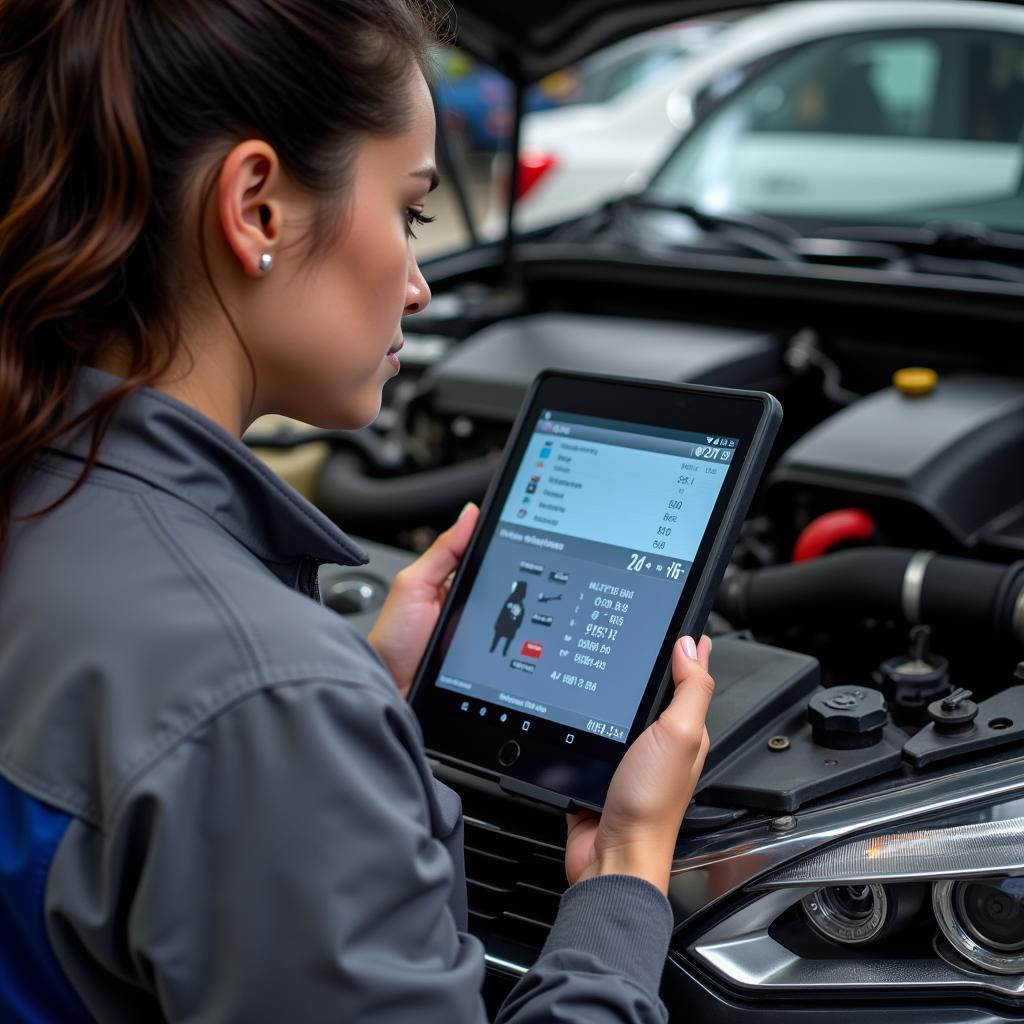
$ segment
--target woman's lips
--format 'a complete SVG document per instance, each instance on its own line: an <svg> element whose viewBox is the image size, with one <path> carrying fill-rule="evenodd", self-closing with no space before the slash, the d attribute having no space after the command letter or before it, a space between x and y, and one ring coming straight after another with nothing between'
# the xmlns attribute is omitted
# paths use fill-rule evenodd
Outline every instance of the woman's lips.
<svg viewBox="0 0 1024 1024"><path fill-rule="evenodd" d="M404 339L401 339L390 348L386 354L387 359L395 369L397 373L400 369L400 362L397 353L400 351L404 344Z"/></svg>

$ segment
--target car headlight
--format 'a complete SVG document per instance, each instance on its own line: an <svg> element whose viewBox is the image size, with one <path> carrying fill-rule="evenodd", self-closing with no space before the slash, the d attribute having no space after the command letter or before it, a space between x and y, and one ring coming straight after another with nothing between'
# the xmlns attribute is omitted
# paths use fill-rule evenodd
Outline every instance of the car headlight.
<svg viewBox="0 0 1024 1024"><path fill-rule="evenodd" d="M801 903L807 918L816 929L827 938L847 944L858 944L869 943L877 939L884 930L889 916L889 901L883 886L875 884L825 887L803 897Z"/></svg>
<svg viewBox="0 0 1024 1024"><path fill-rule="evenodd" d="M971 963L986 970L1001 974L1024 975L1024 877L993 877L964 881L939 881L934 884L932 897L935 915L943 934L955 950Z"/></svg>
<svg viewBox="0 0 1024 1024"><path fill-rule="evenodd" d="M825 886L802 897L800 902L804 915L812 927L828 940L844 945L868 945L878 942L902 929L917 915L924 901L923 887L917 885L885 886L875 883L862 883L853 885Z"/></svg>
<svg viewBox="0 0 1024 1024"><path fill-rule="evenodd" d="M855 836L804 856L749 883L744 890L744 903L687 944L685 954L740 989L824 995L855 991L914 990L929 996L973 988L1024 1001L1024 818L1021 800L958 811L933 827Z"/></svg>

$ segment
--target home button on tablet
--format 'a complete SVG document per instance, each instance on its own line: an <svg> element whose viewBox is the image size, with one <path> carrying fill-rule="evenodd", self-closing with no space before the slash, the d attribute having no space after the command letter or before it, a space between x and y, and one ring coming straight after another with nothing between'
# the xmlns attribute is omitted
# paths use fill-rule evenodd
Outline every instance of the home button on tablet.
<svg viewBox="0 0 1024 1024"><path fill-rule="evenodd" d="M498 761L504 767L508 767L514 764L519 758L521 751L520 745L514 740L509 740L500 747L498 753Z"/></svg>

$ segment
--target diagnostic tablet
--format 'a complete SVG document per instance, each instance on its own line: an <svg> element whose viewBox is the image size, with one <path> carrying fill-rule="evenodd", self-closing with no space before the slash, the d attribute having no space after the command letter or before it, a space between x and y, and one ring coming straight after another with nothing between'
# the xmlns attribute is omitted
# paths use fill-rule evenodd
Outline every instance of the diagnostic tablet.
<svg viewBox="0 0 1024 1024"><path fill-rule="evenodd" d="M680 634L700 635L782 416L778 401L763 393L546 371L535 381L508 440L504 457L409 696L421 723L428 752L441 761L497 781L504 790L562 807L601 808L613 772L629 745L659 713L671 690L671 646Z"/></svg>

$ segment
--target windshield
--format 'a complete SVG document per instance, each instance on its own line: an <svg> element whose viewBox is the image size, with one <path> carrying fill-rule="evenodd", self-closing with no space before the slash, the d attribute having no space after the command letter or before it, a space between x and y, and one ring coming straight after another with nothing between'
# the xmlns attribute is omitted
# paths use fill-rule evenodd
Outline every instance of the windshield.
<svg viewBox="0 0 1024 1024"><path fill-rule="evenodd" d="M1024 35L957 28L862 33L813 42L786 53L713 108L689 134L655 178L647 194L658 202L684 204L716 214L757 213L771 216L912 225L968 220L1006 231L1024 231L1021 134L1024 123Z"/></svg>

